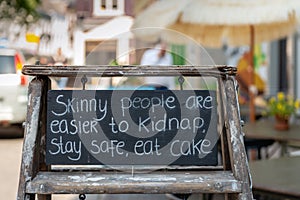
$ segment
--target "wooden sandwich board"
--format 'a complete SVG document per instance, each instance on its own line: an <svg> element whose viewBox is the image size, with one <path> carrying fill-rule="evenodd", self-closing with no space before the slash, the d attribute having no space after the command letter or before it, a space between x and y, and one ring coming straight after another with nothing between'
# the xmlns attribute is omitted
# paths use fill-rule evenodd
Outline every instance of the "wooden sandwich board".
<svg viewBox="0 0 300 200"><path fill-rule="evenodd" d="M169 193L191 194L196 193L222 193L226 199L252 199L251 180L242 135L237 97L236 68L224 66L50 66L28 65L23 67L23 74L35 76L29 86L27 117L25 124L25 135L23 147L18 199L51 199L52 194L90 194L113 193L117 194L134 193L160 194ZM86 77L155 76L178 76L183 77L215 77L217 88L210 90L85 90ZM50 77L80 77L84 89L58 90L52 90Z"/></svg>

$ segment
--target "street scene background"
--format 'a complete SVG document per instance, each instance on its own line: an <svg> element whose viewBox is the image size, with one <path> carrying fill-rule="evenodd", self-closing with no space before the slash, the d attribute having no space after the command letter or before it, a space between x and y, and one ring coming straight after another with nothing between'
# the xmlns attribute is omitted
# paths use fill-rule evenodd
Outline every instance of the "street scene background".
<svg viewBox="0 0 300 200"><path fill-rule="evenodd" d="M267 136L258 135L245 134L246 149L249 162L264 161L286 157L300 157L300 136L294 133L299 130L300 118L299 100L300 96L300 13L300 3L296 1L266 1L254 0L247 4L232 0L217 0L211 5L204 0L195 1L169 0L32 0L17 1L1 0L0 4L0 200L9 200L16 199L19 181L24 134L23 123L26 118L26 111L28 104L28 86L33 77L22 75L22 65L64 66L73 65L103 65L107 66L128 65L177 65L208 66L225 65L237 67L237 80L239 85L238 98L241 119L245 125L244 129L251 132L269 124L273 127L275 116L278 112L288 118L291 128L282 130L288 136L293 131L292 138L282 138L283 132L269 131ZM182 87L187 90L216 88L215 79L199 79L187 77L182 86L178 78L147 79L142 77L87 78L87 84L83 86L81 77L51 77L51 88L57 90L68 89L109 90L118 89L133 90L142 86L148 89L164 89L169 88L178 90ZM105 195L88 195L88 200L133 199L154 200L175 198L164 194L150 195ZM79 199L77 195L54 195L54 200L72 200ZM287 100L288 111L284 110L282 104L274 106L278 99ZM202 194L189 196L189 200L202 199ZM6 60L1 59L10 55L11 67ZM232 2L241 7L232 8ZM213 199L223 199L216 194ZM252 122L259 125L253 128ZM10 66L9 71L4 68Z"/></svg>

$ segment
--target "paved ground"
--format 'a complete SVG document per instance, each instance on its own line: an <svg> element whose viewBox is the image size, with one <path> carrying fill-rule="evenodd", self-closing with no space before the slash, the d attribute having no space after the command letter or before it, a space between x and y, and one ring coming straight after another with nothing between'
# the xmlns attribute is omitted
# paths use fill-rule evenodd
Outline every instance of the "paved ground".
<svg viewBox="0 0 300 200"><path fill-rule="evenodd" d="M12 200L16 199L17 190L18 186L19 175L21 159L22 140L20 139L0 139L0 194L0 199Z"/></svg>

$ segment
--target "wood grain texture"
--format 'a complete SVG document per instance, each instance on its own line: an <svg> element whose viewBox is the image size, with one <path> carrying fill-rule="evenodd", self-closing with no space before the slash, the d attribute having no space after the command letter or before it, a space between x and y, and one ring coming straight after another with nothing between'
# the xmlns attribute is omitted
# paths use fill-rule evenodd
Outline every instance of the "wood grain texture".
<svg viewBox="0 0 300 200"><path fill-rule="evenodd" d="M227 171L214 171L192 172L186 171L184 172L155 172L148 174L136 174L117 172L106 173L100 172L40 172L32 181L28 183L27 192L30 193L39 193L43 194L60 193L98 193L96 194L105 193L174 193L175 190L178 193L227 193L225 192L236 193L241 192L241 182L235 180L232 173Z"/></svg>
<svg viewBox="0 0 300 200"><path fill-rule="evenodd" d="M168 66L144 66L140 65L128 66L98 66L94 65L80 66L54 66L32 65L25 65L22 70L22 74L35 76L40 75L48 76L65 77L73 77L80 76L84 75L94 77L109 77L132 76L181 76L208 76L217 77L231 75L236 75L236 67L218 66L174 66L176 65Z"/></svg>

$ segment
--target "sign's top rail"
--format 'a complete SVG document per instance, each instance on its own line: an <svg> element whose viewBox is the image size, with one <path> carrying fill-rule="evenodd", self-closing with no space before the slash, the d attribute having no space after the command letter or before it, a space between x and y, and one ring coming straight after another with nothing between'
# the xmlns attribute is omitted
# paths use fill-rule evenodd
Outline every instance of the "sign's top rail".
<svg viewBox="0 0 300 200"><path fill-rule="evenodd" d="M175 65L169 66L156 66L134 65L113 66L105 65L81 65L83 66L75 65L53 66L43 65L24 65L22 73L26 75L39 76L68 77L75 77L79 75L84 75L92 77L103 77L138 76L198 76L208 76L217 77L231 75L235 75L237 70L236 67L224 66L195 66L187 65L179 66Z"/></svg>

